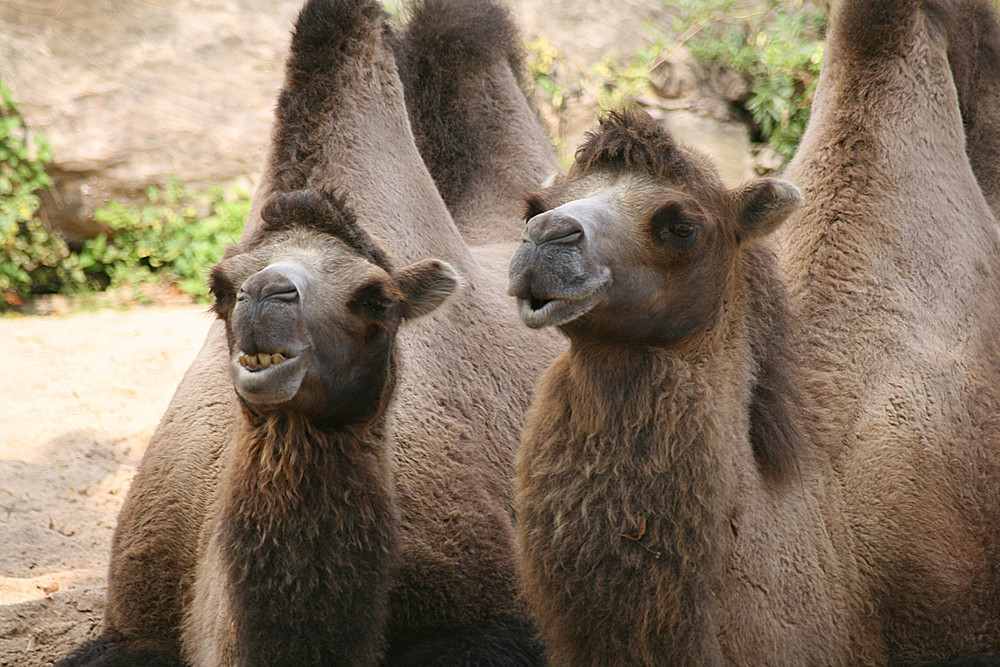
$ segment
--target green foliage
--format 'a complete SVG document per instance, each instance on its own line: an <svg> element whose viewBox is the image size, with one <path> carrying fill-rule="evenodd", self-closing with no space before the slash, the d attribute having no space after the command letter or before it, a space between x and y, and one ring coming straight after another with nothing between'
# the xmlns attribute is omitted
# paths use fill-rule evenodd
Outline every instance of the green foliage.
<svg viewBox="0 0 1000 667"><path fill-rule="evenodd" d="M749 91L747 99L740 101L754 122L759 140L769 142L787 161L794 152L807 123L823 54L823 35L827 11L825 0L797 0L791 3L779 0L716 0L672 0L665 7L674 17L673 31L668 33L663 26L644 25L652 44L626 57L614 54L583 67L574 67L544 39L528 43L528 68L536 87L536 100L551 126L560 152L565 148L564 130L570 104L582 101L596 107L584 116L591 118L598 109L616 108L654 93L650 86L650 75L683 44L700 62L732 69L746 80Z"/></svg>
<svg viewBox="0 0 1000 667"><path fill-rule="evenodd" d="M827 23L824 6L806 6L800 1L796 7L777 0L769 0L755 12L741 14L735 0L681 0L676 6L675 28L686 40L687 49L701 62L722 64L741 74L748 82L750 94L744 105L751 115L763 140L768 142L787 160L792 156L805 129L823 55L822 31Z"/></svg>
<svg viewBox="0 0 1000 667"><path fill-rule="evenodd" d="M176 284L180 290L204 299L208 296L207 271L221 256L226 246L237 241L251 206L250 197L243 191L224 192L219 187L204 193L195 193L175 180L164 188L151 187L147 192L148 204L140 206L112 201L95 212L95 219L110 231L83 243L78 254L80 266L85 273L89 284L95 288L115 288L167 281Z"/></svg>
<svg viewBox="0 0 1000 667"><path fill-rule="evenodd" d="M546 38L537 38L527 44L527 61L529 74L535 86L535 99L543 115L549 123L554 143L564 162L569 159L566 138L566 117L570 103L582 100L594 101L595 111L618 108L649 91L649 74L657 63L662 49L659 43L637 51L632 58L624 59L618 54L611 53L581 69L573 65Z"/></svg>
<svg viewBox="0 0 1000 667"><path fill-rule="evenodd" d="M37 214L40 206L39 193L51 185L45 169L51 162L51 150L42 136L27 130L9 89L0 81L0 296L0 312L23 304L37 294L79 294L111 288L136 287L151 283L166 283L204 300L209 296L206 281L208 269L219 260L227 244L237 241L251 206L250 197L243 191L224 192L220 187L197 193L174 180L164 188L149 188L143 206L113 201L95 211L95 219L108 230L96 238L84 241L77 250L71 249L61 234L51 231Z"/></svg>
<svg viewBox="0 0 1000 667"><path fill-rule="evenodd" d="M664 46L663 42L659 37L652 45L636 50L632 57L624 59L618 54L607 55L590 67L588 85L597 92L598 108L603 111L613 109L619 109L650 90L650 74L659 62Z"/></svg>
<svg viewBox="0 0 1000 667"><path fill-rule="evenodd" d="M538 37L527 44L527 64L530 78L535 87L535 98L541 112L550 124L553 142L558 152L566 151L565 131L564 127L568 88L564 82L567 65L565 57L557 51L546 38Z"/></svg>
<svg viewBox="0 0 1000 667"><path fill-rule="evenodd" d="M391 22L399 22L402 16L401 1L399 0L381 0L381 5L383 10Z"/></svg>
<svg viewBox="0 0 1000 667"><path fill-rule="evenodd" d="M82 279L82 275L65 242L58 234L52 234L36 214L40 205L39 193L51 184L44 167L51 162L50 148L42 136L28 130L8 87L0 79L0 296L0 310L23 301L32 293L56 291L60 285Z"/></svg>

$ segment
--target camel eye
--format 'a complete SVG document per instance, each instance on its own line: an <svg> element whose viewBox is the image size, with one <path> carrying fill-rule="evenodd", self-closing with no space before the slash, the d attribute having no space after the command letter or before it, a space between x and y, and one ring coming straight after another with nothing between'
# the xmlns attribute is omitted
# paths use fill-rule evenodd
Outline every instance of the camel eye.
<svg viewBox="0 0 1000 667"><path fill-rule="evenodd" d="M376 319L383 319L391 308L394 302L388 296L383 288L380 284L371 284L359 290L352 302L352 310L359 314Z"/></svg>
<svg viewBox="0 0 1000 667"><path fill-rule="evenodd" d="M694 230L694 225L689 223L676 223L671 229L671 231L676 237L685 238L690 237Z"/></svg>
<svg viewBox="0 0 1000 667"><path fill-rule="evenodd" d="M654 237L661 243L672 246L679 250L685 250L691 247L698 235L700 225L697 214L693 213L680 202L674 201L662 207L653 214L651 221L651 230Z"/></svg>

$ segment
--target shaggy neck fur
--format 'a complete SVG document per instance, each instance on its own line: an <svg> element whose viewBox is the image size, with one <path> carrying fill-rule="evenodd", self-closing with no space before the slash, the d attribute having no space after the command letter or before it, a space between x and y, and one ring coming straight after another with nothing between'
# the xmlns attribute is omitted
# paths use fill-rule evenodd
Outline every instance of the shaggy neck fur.
<svg viewBox="0 0 1000 667"><path fill-rule="evenodd" d="M382 654L380 629L386 620L390 570L395 544L395 522L388 454L384 445L384 419L325 431L299 416L278 414L261 417L247 411L223 512L221 543L231 598L236 663L243 665L375 665Z"/></svg>
<svg viewBox="0 0 1000 667"><path fill-rule="evenodd" d="M618 346L612 343L572 347L545 375L529 415L517 468L519 525L526 589L541 622L553 662L564 665L609 665L712 664L719 659L713 587L732 540L726 522L736 499L738 470L757 469L761 485L770 477L751 444L751 405L768 357L756 343L768 338L755 330L785 323L761 302L775 289L765 274L757 271L747 295L734 288L714 323L695 338L674 349ZM797 420L790 405L775 405L786 414L776 418L797 433ZM763 314L747 307L751 303L764 305Z"/></svg>

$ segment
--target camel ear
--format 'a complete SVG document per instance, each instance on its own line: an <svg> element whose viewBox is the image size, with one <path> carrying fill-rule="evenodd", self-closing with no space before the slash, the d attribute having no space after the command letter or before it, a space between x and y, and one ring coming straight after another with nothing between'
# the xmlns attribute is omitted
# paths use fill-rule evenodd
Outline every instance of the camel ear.
<svg viewBox="0 0 1000 667"><path fill-rule="evenodd" d="M775 231L791 212L795 210L802 199L802 194L796 186L787 181L771 178L765 178L750 183L731 192L735 202L737 235L740 241L764 237Z"/></svg>
<svg viewBox="0 0 1000 667"><path fill-rule="evenodd" d="M425 259L412 264L398 271L394 276L400 289L404 296L403 307L403 319L414 319L430 313L437 308L459 289L462 281L456 270L448 263L435 259Z"/></svg>

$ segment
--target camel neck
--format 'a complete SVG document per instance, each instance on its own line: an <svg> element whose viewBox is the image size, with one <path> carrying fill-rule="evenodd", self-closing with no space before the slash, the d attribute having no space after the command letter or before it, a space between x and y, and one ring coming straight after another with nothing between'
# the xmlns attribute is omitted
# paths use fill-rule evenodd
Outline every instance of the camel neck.
<svg viewBox="0 0 1000 667"><path fill-rule="evenodd" d="M396 538L390 466L384 444L383 417L374 424L330 432L320 430L303 419L284 416L245 422L236 454L237 460L225 491L220 543L232 599L233 632L238 638L238 664L375 664L382 649L378 632L386 618L390 568Z"/></svg>
<svg viewBox="0 0 1000 667"><path fill-rule="evenodd" d="M732 377L716 376L732 363L731 357L638 348L611 352L597 346L574 350L560 358L543 380L527 423L518 465L519 515L525 564L570 562L588 563L581 576L566 582L525 570L525 577L541 602L542 617L550 606L563 608L551 618L594 619L594 625L560 629L554 635L575 664L714 664L718 659L714 617L714 590L722 550L726 548L725 518L736 487L732 460L722 445L746 429L746 415L741 416Z"/></svg>
<svg viewBox="0 0 1000 667"><path fill-rule="evenodd" d="M748 484L762 484L760 472L772 465L781 481L790 445L801 443L796 426L798 414L786 386L793 373L783 354L786 305L781 287L763 261L743 283L748 289L728 294L715 321L688 343L670 348L574 343L543 376L527 419L517 464L519 536L523 555L521 563L526 589L556 655L569 656L566 664L715 664L723 662L719 649L715 600L722 566L735 544L729 521ZM568 562L573 577L563 577Z"/></svg>

